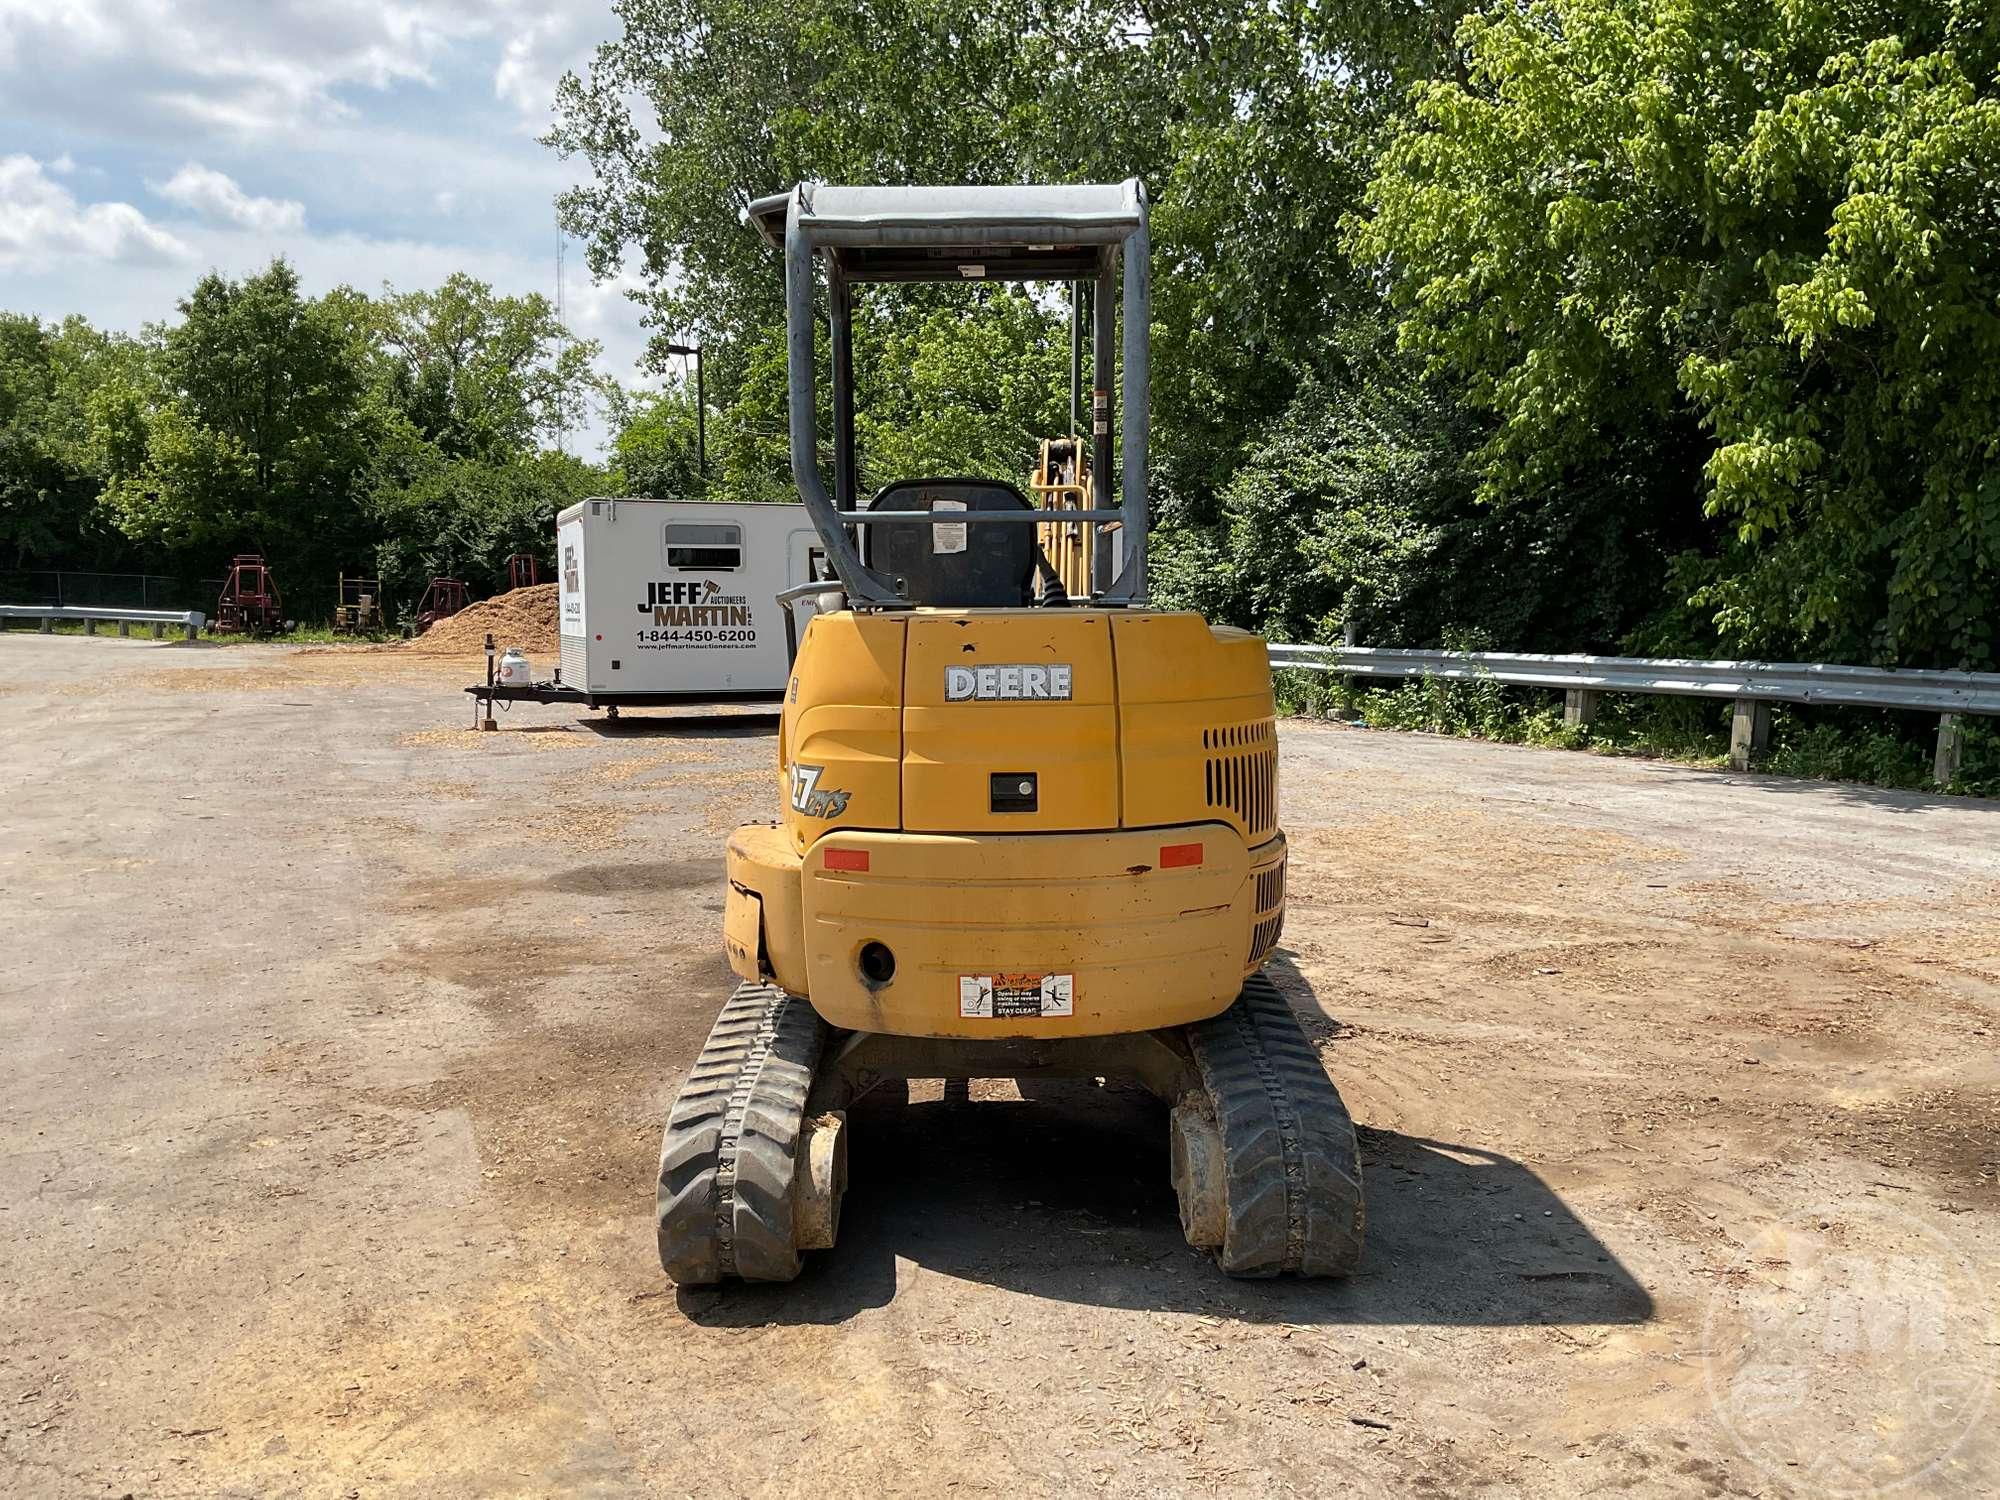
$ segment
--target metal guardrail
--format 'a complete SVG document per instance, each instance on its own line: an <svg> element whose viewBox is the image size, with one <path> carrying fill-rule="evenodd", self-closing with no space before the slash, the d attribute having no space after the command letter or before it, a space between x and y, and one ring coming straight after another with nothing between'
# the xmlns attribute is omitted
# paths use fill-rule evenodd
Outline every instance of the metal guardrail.
<svg viewBox="0 0 2000 1500"><path fill-rule="evenodd" d="M0 605L0 628L13 619L40 620L42 634L52 633L54 623L59 620L82 621L87 634L94 634L98 623L116 623L121 636L129 636L132 624L150 625L154 639L162 639L167 627L183 628L187 640L194 640L207 622L202 611L163 611L81 606Z"/></svg>
<svg viewBox="0 0 2000 1500"><path fill-rule="evenodd" d="M1706 697L1733 701L1731 764L1747 770L1751 754L1768 741L1770 705L1775 702L1936 712L1941 715L1934 775L1940 786L1955 778L1962 748L1961 719L1965 715L2000 716L2000 674L1950 670L1886 669L1835 664L1714 661L1364 647L1270 644L1271 666L1352 677L1482 680L1565 691L1568 722L1589 724L1604 693Z"/></svg>

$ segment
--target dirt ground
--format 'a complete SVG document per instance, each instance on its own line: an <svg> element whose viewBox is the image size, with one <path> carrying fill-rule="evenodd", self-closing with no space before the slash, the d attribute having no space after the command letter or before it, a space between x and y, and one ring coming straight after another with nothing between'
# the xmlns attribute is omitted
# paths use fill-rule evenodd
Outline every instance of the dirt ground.
<svg viewBox="0 0 2000 1500"><path fill-rule="evenodd" d="M731 982L718 954L724 832L776 807L769 724L582 723L563 710L518 708L489 736L467 732L472 663L10 634L0 641L0 904L14 955L0 973L0 1491L10 1495L280 1496L1114 1494L1684 1495L1993 1494L2000 1481L1990 1402L2000 1361L2000 806L1310 724L1282 731L1292 907L1277 972L1363 1127L1372 1249L1348 1283L1231 1283L1179 1238L1161 1106L1121 1087L912 1087L858 1106L842 1242L789 1287L676 1294L654 1260L650 1209L659 1122Z"/></svg>

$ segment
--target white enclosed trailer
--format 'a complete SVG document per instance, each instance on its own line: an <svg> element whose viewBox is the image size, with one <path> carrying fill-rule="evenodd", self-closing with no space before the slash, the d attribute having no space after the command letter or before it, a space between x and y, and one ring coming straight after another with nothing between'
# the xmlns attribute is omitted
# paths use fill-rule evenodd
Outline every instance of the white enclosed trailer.
<svg viewBox="0 0 2000 1500"><path fill-rule="evenodd" d="M778 593L819 576L820 543L802 505L605 498L582 501L558 515L560 688L590 699L590 707L781 697L789 673L788 630ZM811 604L800 600L798 625L801 630Z"/></svg>

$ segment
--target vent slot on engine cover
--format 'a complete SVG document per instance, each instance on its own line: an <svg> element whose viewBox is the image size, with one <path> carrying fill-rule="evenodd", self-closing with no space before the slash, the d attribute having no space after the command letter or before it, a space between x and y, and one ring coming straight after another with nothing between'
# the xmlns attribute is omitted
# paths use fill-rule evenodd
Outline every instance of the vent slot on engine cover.
<svg viewBox="0 0 2000 1500"><path fill-rule="evenodd" d="M1263 963L1275 948L1282 932L1286 868L1286 861L1281 859L1276 865L1256 872L1255 908L1257 917L1248 958L1249 967L1254 968Z"/></svg>
<svg viewBox="0 0 2000 1500"><path fill-rule="evenodd" d="M1277 752L1274 720L1266 719L1245 724L1212 728L1203 731L1203 749L1209 752L1205 772L1205 793L1208 807L1230 812L1250 843L1259 844L1277 832Z"/></svg>

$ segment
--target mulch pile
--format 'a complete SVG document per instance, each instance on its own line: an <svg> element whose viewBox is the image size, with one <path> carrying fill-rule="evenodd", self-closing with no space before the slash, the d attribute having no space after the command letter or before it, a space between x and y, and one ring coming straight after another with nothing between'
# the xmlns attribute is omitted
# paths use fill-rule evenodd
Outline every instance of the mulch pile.
<svg viewBox="0 0 2000 1500"><path fill-rule="evenodd" d="M499 649L516 646L532 657L552 658L559 652L557 584L552 582L506 592L474 604L435 625L421 636L392 648L398 651L422 655L454 656L483 653L485 636L491 632ZM537 662L538 672L548 670Z"/></svg>

